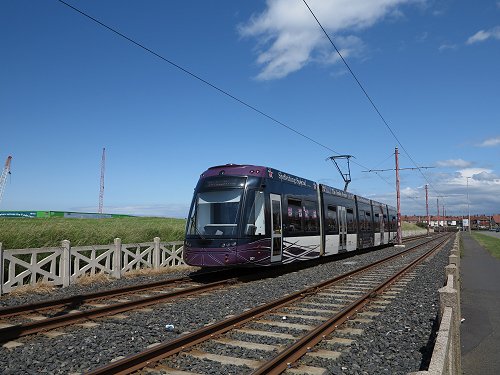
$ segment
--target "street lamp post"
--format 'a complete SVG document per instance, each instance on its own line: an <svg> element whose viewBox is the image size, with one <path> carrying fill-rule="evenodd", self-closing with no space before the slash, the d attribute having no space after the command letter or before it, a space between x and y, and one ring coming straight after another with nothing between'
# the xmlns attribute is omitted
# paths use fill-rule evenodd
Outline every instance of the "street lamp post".
<svg viewBox="0 0 500 375"><path fill-rule="evenodd" d="M469 192L469 184L468 182L471 177L466 177L467 183L467 196L468 214L468 223L469 223L468 228L469 234L471 231L471 226L470 209Z"/></svg>

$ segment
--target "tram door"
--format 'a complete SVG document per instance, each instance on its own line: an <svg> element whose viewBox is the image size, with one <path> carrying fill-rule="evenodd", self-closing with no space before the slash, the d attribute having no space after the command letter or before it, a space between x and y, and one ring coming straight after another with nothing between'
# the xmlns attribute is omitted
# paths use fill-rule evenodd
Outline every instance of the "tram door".
<svg viewBox="0 0 500 375"><path fill-rule="evenodd" d="M282 257L282 217L281 200L281 196L274 194L270 194L271 212L271 262L281 261Z"/></svg>
<svg viewBox="0 0 500 375"><path fill-rule="evenodd" d="M384 240L385 229L384 224L384 218L383 211L381 210L382 211L379 215L380 229L380 239L381 237L380 243L381 245L385 243Z"/></svg>
<svg viewBox="0 0 500 375"><path fill-rule="evenodd" d="M346 208L342 206L337 206L337 211L339 227L339 252L348 250L347 249L347 225L346 212Z"/></svg>

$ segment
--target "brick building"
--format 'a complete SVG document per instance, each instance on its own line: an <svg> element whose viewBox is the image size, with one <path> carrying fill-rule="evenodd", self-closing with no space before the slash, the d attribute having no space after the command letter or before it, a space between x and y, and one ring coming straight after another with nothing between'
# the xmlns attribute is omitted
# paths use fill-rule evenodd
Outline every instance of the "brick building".
<svg viewBox="0 0 500 375"><path fill-rule="evenodd" d="M471 215L471 229L486 229L495 228L496 226L500 226L500 214L491 216L483 215ZM463 219L468 219L468 216L445 216L447 217L440 216L438 224L438 217L434 215L430 215L430 226L433 227L441 226L456 227L460 228L463 227ZM407 215L402 215L401 220L405 222L416 224L420 223L427 224L427 216Z"/></svg>

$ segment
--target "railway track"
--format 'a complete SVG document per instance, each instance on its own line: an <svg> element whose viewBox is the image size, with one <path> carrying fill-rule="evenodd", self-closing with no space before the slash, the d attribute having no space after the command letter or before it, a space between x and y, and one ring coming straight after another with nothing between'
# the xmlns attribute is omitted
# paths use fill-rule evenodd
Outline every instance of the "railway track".
<svg viewBox="0 0 500 375"><path fill-rule="evenodd" d="M157 304L184 297L191 297L204 293L222 289L229 285L233 285L239 282L248 282L273 277L280 273L286 273L288 269L299 268L308 265L296 263L279 269L266 268L257 273L249 269L225 269L217 271L209 271L194 275L150 283L131 286L64 298L57 300L48 300L30 304L0 308L0 344L23 337L99 318L115 315L132 310L136 310Z"/></svg>
<svg viewBox="0 0 500 375"><path fill-rule="evenodd" d="M233 277L233 272L219 271L217 272L207 272L195 277L182 277L151 283L74 296L58 300L49 300L31 304L8 307L0 309L0 342L4 342L25 336L101 317L122 313L129 310L138 309L177 298L190 296L222 288L239 281ZM218 279L213 282L206 281L213 278Z"/></svg>
<svg viewBox="0 0 500 375"><path fill-rule="evenodd" d="M242 373L252 371L256 374L278 374L284 371L314 374L324 374L324 369L300 364L301 358L311 356L330 358L341 355L335 351L313 349L317 344L330 339L331 334L354 316L361 315L361 310L369 304L377 304L377 299L400 278L437 251L447 242L450 236L440 236L419 245L414 246L401 253L386 258L367 266L286 296L280 299L257 307L238 315L183 335L169 342L160 344L137 354L121 359L92 371L91 374L126 374L141 370L164 373L171 371L181 371L184 357L215 361L241 366ZM202 348L213 345L225 345L229 348L234 347L252 348L268 354L258 360L254 358L238 358L227 354L231 349L225 350L226 355L212 354ZM278 345L254 344L250 337L256 335L278 338L286 342ZM426 249L431 243L435 244L430 249Z"/></svg>

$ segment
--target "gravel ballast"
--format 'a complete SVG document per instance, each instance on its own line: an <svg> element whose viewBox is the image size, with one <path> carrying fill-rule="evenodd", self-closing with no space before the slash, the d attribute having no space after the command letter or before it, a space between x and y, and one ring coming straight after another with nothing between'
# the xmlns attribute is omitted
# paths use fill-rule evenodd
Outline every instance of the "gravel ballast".
<svg viewBox="0 0 500 375"><path fill-rule="evenodd" d="M0 348L0 354L3 359L0 365L0 373L7 374L71 373L85 372L103 365L118 357L134 354L155 343L171 341L183 332L191 331L283 296L294 291L307 287L401 251L391 247L312 267L270 279L235 285L206 295L153 306L151 310L133 311L126 312L127 319L109 318L97 320L98 326L88 328L68 327L57 330L67 334L53 338L39 335L17 339L25 345L11 349ZM443 286L451 241L447 246L423 266L417 268L417 274L376 319L371 323L363 326L365 333L360 337L351 337L356 341L335 361L327 361L316 358L303 360L305 364L324 367L332 374L371 374L376 373L401 374L426 368L434 338L438 306L438 289ZM166 362L174 367L182 363L184 368L194 372L217 374L225 373L242 374L252 372L248 367L223 365L210 361L196 361L187 356L180 356ZM247 339L254 342L272 345L281 345L289 343L284 340L233 332L229 336L234 339ZM2 305L34 302L30 295L13 298L1 298ZM213 353L227 353L224 344L201 344L200 349L211 349ZM58 289L52 297L66 297L75 294L75 289L70 288ZM93 286L77 286L76 294L91 293L103 285ZM268 359L274 352L254 351L248 358ZM141 278L116 280L110 288L119 287L121 282L146 282ZM180 277L182 273L148 277L154 282L161 277ZM174 324L173 332L165 329L165 324ZM244 358L249 349L239 348L240 353Z"/></svg>

